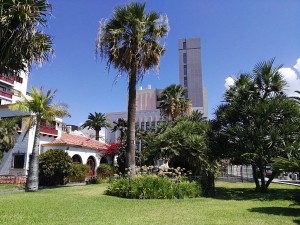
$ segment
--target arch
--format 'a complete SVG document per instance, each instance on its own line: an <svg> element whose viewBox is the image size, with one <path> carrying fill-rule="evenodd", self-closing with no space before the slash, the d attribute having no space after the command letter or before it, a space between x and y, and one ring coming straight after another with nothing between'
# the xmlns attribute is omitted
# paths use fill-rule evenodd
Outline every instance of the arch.
<svg viewBox="0 0 300 225"><path fill-rule="evenodd" d="M73 163L82 164L82 159L80 155L76 154L72 156L72 159Z"/></svg>
<svg viewBox="0 0 300 225"><path fill-rule="evenodd" d="M96 161L94 157L93 156L89 156L87 160L87 163L85 164L89 165L90 169L89 172L89 176L93 176L95 175L96 165Z"/></svg>
<svg viewBox="0 0 300 225"><path fill-rule="evenodd" d="M100 164L104 164L102 163L107 164L108 162L108 161L106 157L104 156L105 157L101 157Z"/></svg>

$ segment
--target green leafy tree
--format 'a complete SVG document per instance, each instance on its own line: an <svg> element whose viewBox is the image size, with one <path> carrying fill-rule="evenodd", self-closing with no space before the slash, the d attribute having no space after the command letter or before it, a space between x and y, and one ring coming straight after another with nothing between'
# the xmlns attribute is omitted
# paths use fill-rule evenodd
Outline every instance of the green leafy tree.
<svg viewBox="0 0 300 225"><path fill-rule="evenodd" d="M266 192L270 183L276 174L274 172L267 182L265 176L265 172L266 166L271 164L272 160L276 157L286 157L290 155L298 154L299 140L300 112L299 107L295 101L287 97L283 92L285 83L279 71L281 66L273 67L274 59L269 61L258 63L254 68L252 74L241 74L234 84L224 95L224 104L218 107L215 113L215 118L212 122L212 130L210 137L211 149L214 149L214 154L224 159L229 158L235 163L240 164L251 164L253 169L253 175L257 191Z"/></svg>
<svg viewBox="0 0 300 225"><path fill-rule="evenodd" d="M127 127L128 128L127 122L126 120L122 118L118 118L118 120L113 122L114 126L113 127L112 132L116 132L119 131L120 133L120 140L121 144L126 138Z"/></svg>
<svg viewBox="0 0 300 225"><path fill-rule="evenodd" d="M189 115L191 112L191 104L189 99L185 98L185 94L187 93L187 90L183 88L179 85L172 84L164 89L161 93L160 100L160 108L161 114L164 118L169 119L173 121L177 118L181 116Z"/></svg>
<svg viewBox="0 0 300 225"><path fill-rule="evenodd" d="M17 73L21 71L27 71L33 62L41 63L48 60L53 51L52 48L52 38L43 32L42 28L46 27L47 23L47 16L50 15L51 9L51 5L45 0L2 0L0 3L0 73L4 73L9 75Z"/></svg>
<svg viewBox="0 0 300 225"><path fill-rule="evenodd" d="M108 122L105 114L95 112L94 114L90 113L87 120L80 126L83 128L89 127L87 128L95 130L96 136L95 134L95 139L99 141L99 134L101 130L102 127L106 128L110 126Z"/></svg>
<svg viewBox="0 0 300 225"><path fill-rule="evenodd" d="M56 149L51 149L43 153L39 156L39 174L40 184L44 186L51 186L62 185L66 183L67 181L67 177L71 175L72 175L72 158L67 154L69 153L62 151L64 150Z"/></svg>
<svg viewBox="0 0 300 225"><path fill-rule="evenodd" d="M106 57L108 68L112 67L118 70L118 76L126 73L129 81L128 86L128 119L127 142L126 165L132 169L133 175L135 175L135 130L136 108L136 86L137 82L143 79L145 73L152 69L158 68L161 55L165 52L165 47L159 43L160 39L166 36L168 29L168 24L166 18L153 11L149 13L145 13L145 3L131 3L123 7L119 7L115 8L113 18L101 21L96 44L96 49L102 59Z"/></svg>
<svg viewBox="0 0 300 225"><path fill-rule="evenodd" d="M18 131L20 128L18 124L18 121L21 119L19 118L5 118L1 120L0 121L0 160L2 157L3 152L6 152L13 148L16 142L16 136L18 133Z"/></svg>
<svg viewBox="0 0 300 225"><path fill-rule="evenodd" d="M39 171L38 164L39 166L38 160L40 140L40 128L42 120L50 123L57 117L69 116L69 114L67 106L63 104L53 104L53 99L56 93L56 91L49 90L45 92L43 88L37 89L32 86L30 97L26 98L24 95L22 100L15 103L8 107L12 110L18 110L22 112L29 112L31 115L28 124L28 130L25 132L29 132L29 128L35 128L34 140L32 152L29 163L29 167L28 176L25 189L27 191L37 191L39 183L38 177Z"/></svg>

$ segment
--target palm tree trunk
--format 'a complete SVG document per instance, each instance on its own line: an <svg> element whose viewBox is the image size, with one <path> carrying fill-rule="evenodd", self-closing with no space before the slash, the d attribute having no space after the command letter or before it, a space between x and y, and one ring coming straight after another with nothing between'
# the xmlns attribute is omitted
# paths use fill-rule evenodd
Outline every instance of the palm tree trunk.
<svg viewBox="0 0 300 225"><path fill-rule="evenodd" d="M39 161L38 163L39 152L40 132L40 121L38 118L37 121L34 139L33 147L31 156L29 158L29 166L28 177L26 183L25 191L28 192L34 192L38 190L39 180L39 176L38 178L39 172Z"/></svg>
<svg viewBox="0 0 300 225"><path fill-rule="evenodd" d="M136 174L135 171L135 130L136 110L136 71L133 69L131 72L129 80L128 97L128 122L127 137L127 141L126 162L126 166L127 168L131 168L131 176L133 176Z"/></svg>
<svg viewBox="0 0 300 225"><path fill-rule="evenodd" d="M99 129L95 129L95 134L96 132L95 138L98 142L99 140L99 136L100 130Z"/></svg>

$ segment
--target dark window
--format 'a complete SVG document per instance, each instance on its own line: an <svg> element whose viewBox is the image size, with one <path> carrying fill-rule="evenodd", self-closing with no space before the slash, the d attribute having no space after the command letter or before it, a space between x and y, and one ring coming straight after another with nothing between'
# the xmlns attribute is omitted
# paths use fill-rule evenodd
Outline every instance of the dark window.
<svg viewBox="0 0 300 225"><path fill-rule="evenodd" d="M184 65L184 75L187 75L187 65Z"/></svg>
<svg viewBox="0 0 300 225"><path fill-rule="evenodd" d="M25 158L25 154L14 154L13 161L13 168L22 168L22 169L24 168Z"/></svg>
<svg viewBox="0 0 300 225"><path fill-rule="evenodd" d="M184 87L187 87L188 86L188 82L187 77L184 77Z"/></svg>
<svg viewBox="0 0 300 225"><path fill-rule="evenodd" d="M186 49L186 41L184 41L183 44L183 49Z"/></svg>
<svg viewBox="0 0 300 225"><path fill-rule="evenodd" d="M186 64L187 62L187 53L183 53L183 63Z"/></svg>
<svg viewBox="0 0 300 225"><path fill-rule="evenodd" d="M150 127L150 122L146 122L146 129L147 131Z"/></svg>
<svg viewBox="0 0 300 225"><path fill-rule="evenodd" d="M19 83L23 83L23 78L18 76L16 76L16 81Z"/></svg>
<svg viewBox="0 0 300 225"><path fill-rule="evenodd" d="M155 128L155 121L152 121L151 123L151 127L154 128Z"/></svg>
<svg viewBox="0 0 300 225"><path fill-rule="evenodd" d="M188 93L187 91L184 95L185 98L188 98Z"/></svg>
<svg viewBox="0 0 300 225"><path fill-rule="evenodd" d="M135 125L136 131L139 127L139 123L137 122L136 121Z"/></svg>
<svg viewBox="0 0 300 225"><path fill-rule="evenodd" d="M5 91L6 93L6 87L0 86L0 91Z"/></svg>
<svg viewBox="0 0 300 225"><path fill-rule="evenodd" d="M144 122L141 122L141 130L144 130Z"/></svg>

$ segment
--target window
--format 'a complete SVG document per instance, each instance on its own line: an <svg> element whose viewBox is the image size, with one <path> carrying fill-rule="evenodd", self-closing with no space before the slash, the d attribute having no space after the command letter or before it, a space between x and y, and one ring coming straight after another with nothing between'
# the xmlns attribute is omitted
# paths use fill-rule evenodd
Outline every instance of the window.
<svg viewBox="0 0 300 225"><path fill-rule="evenodd" d="M188 93L187 91L184 95L185 98L188 98Z"/></svg>
<svg viewBox="0 0 300 225"><path fill-rule="evenodd" d="M146 130L149 130L150 126L150 122L146 122Z"/></svg>
<svg viewBox="0 0 300 225"><path fill-rule="evenodd" d="M23 153L19 154L14 154L13 161L13 168L19 169L23 169L24 168L25 158L25 154Z"/></svg>
<svg viewBox="0 0 300 225"><path fill-rule="evenodd" d="M23 83L23 78L19 76L16 76L16 81L19 83Z"/></svg>
<svg viewBox="0 0 300 225"><path fill-rule="evenodd" d="M184 65L184 75L187 75L187 65Z"/></svg>
<svg viewBox="0 0 300 225"><path fill-rule="evenodd" d="M139 127L139 122L136 122L135 125L136 131Z"/></svg>
<svg viewBox="0 0 300 225"><path fill-rule="evenodd" d="M141 122L141 130L144 130L144 122Z"/></svg>
<svg viewBox="0 0 300 225"><path fill-rule="evenodd" d="M187 77L184 77L184 87L187 87L188 86L188 82Z"/></svg>
<svg viewBox="0 0 300 225"><path fill-rule="evenodd" d="M183 44L183 49L186 49L186 41L184 41Z"/></svg>
<svg viewBox="0 0 300 225"><path fill-rule="evenodd" d="M155 128L155 121L152 121L151 123L151 127L154 128Z"/></svg>
<svg viewBox="0 0 300 225"><path fill-rule="evenodd" d="M187 61L187 53L183 53L183 63L185 63L186 65Z"/></svg>
<svg viewBox="0 0 300 225"><path fill-rule="evenodd" d="M0 86L0 91L5 91L6 93L6 87Z"/></svg>

